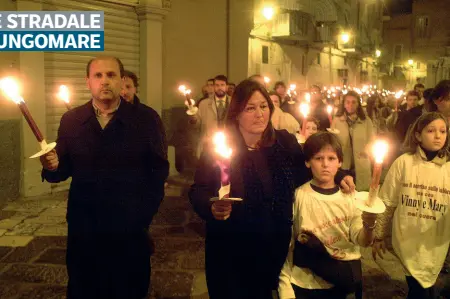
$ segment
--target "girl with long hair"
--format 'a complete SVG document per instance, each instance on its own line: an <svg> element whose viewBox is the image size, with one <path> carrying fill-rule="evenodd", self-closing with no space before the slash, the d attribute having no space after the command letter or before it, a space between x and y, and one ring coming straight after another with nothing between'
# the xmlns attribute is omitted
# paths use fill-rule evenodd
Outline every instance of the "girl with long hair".
<svg viewBox="0 0 450 299"><path fill-rule="evenodd" d="M450 240L450 215L448 211L450 204L450 147L448 135L449 126L446 117L436 112L424 113L413 125L408 132L404 145L405 153L396 160L390 168L380 191L379 196L387 206L386 212L378 217L379 228L376 232L376 241L373 246L373 256L375 260L377 255L381 257L386 248L385 241L391 238L393 249L403 265L409 290L407 299L435 299L436 295L434 285L445 260Z"/></svg>
<svg viewBox="0 0 450 299"><path fill-rule="evenodd" d="M340 131L338 137L343 149L344 155L344 159L342 165L342 169L347 171L356 179L356 189L359 191L367 191L369 187L371 175L371 164L367 150L367 146L372 140L374 136L374 129L372 121L365 114L361 105L361 99L358 93L350 91L344 96L340 107L332 123L331 127Z"/></svg>

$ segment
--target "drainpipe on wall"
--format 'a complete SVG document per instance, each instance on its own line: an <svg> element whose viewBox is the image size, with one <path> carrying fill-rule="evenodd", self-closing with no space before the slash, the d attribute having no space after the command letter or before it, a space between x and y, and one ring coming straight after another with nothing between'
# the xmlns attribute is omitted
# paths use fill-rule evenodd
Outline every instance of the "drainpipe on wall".
<svg viewBox="0 0 450 299"><path fill-rule="evenodd" d="M330 73L330 85L334 85L333 79L333 75L332 60L332 48L333 47L329 46L329 57Z"/></svg>
<svg viewBox="0 0 450 299"><path fill-rule="evenodd" d="M230 73L230 1L232 0L226 0L226 75L229 79Z"/></svg>

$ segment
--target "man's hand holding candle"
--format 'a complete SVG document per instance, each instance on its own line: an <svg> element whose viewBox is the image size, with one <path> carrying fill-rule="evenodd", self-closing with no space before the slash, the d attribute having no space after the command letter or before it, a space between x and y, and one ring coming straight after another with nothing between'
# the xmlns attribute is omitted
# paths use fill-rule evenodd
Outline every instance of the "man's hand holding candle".
<svg viewBox="0 0 450 299"><path fill-rule="evenodd" d="M55 171L57 170L59 165L59 161L58 156L55 150L53 150L48 153L40 157L40 160L42 165L44 169L51 171Z"/></svg>

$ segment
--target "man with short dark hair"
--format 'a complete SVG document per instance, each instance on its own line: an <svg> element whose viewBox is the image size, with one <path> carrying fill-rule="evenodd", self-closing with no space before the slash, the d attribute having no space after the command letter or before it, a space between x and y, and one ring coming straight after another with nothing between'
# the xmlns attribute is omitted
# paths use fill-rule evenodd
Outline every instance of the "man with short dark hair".
<svg viewBox="0 0 450 299"><path fill-rule="evenodd" d="M424 102L423 95L425 88L425 86L421 83L416 83L414 87L414 91L416 91L419 95L419 105L423 104Z"/></svg>
<svg viewBox="0 0 450 299"><path fill-rule="evenodd" d="M421 96L420 93L414 90L413 91L409 91L406 96L406 108L405 110L407 111L417 106L418 106L419 102Z"/></svg>
<svg viewBox="0 0 450 299"><path fill-rule="evenodd" d="M66 263L69 277L67 295L67 299L96 299L100 298L117 299L145 299L148 293L150 278L150 246L148 238L148 228L164 196L164 182L168 175L167 146L162 121L154 110L142 104L133 105L121 99L120 95L124 73L123 66L119 59L112 57L101 57L90 60L87 69L86 83L92 95L91 100L85 104L66 112L62 117L58 133L56 150L40 158L43 166L42 178L51 183L58 183L72 177L68 200L67 215L68 230Z"/></svg>
<svg viewBox="0 0 450 299"><path fill-rule="evenodd" d="M228 80L226 76L222 75L219 75L214 78L214 96L201 101L198 106L198 112L191 117L190 123L200 130L200 141L199 143L198 156L201 152L205 139L209 138L218 128L222 128L224 124L229 104L230 98L227 94L228 84Z"/></svg>
<svg viewBox="0 0 450 299"><path fill-rule="evenodd" d="M214 83L215 79L213 78L209 78L211 79L208 79L206 83L207 89L208 97L210 97L214 96Z"/></svg>
<svg viewBox="0 0 450 299"><path fill-rule="evenodd" d="M134 104L138 104L141 102L140 101L136 94L137 94L138 83L138 79L135 73L132 72L125 69L123 79L123 84L121 94L122 97L127 101Z"/></svg>
<svg viewBox="0 0 450 299"><path fill-rule="evenodd" d="M234 83L229 83L228 86L227 92L228 96L232 97L235 89L236 88L236 84Z"/></svg>

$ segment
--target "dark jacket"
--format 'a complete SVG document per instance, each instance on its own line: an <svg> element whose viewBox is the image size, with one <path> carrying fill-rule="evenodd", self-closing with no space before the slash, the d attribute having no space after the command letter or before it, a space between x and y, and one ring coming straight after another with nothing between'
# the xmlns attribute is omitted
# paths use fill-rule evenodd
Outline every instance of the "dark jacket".
<svg viewBox="0 0 450 299"><path fill-rule="evenodd" d="M394 130L397 138L400 144L402 144L406 137L409 128L415 121L417 119L422 115L424 106L422 104L411 109L406 111L402 111L399 113L397 122Z"/></svg>
<svg viewBox="0 0 450 299"><path fill-rule="evenodd" d="M59 169L54 172L43 170L42 177L49 182L60 182L72 177L69 193L67 215L68 228L67 255L66 259L69 278L67 295L68 299L90 299L99 298L122 299L140 299L147 295L150 278L150 249L147 230L164 196L164 182L168 175L167 147L164 130L160 117L154 110L142 104L131 104L122 99L119 108L103 131L97 119L91 101L64 114L59 127L56 150L59 158Z"/></svg>
<svg viewBox="0 0 450 299"><path fill-rule="evenodd" d="M133 101L134 106L135 105L140 105L141 103L141 102L137 95L135 93Z"/></svg>
<svg viewBox="0 0 450 299"><path fill-rule="evenodd" d="M287 255L291 234L293 197L295 189L310 179L311 175L305 164L303 152L295 137L284 130L276 131L276 141L272 146L249 152L243 141L234 149L230 173L231 187L230 197L240 197L244 201L233 203L232 211L229 219L222 221L215 220L212 215L210 198L217 196L220 185L220 171L216 164L212 153L204 152L200 159L194 183L189 193L189 198L194 209L206 222L206 274L210 298L271 298L271 290L277 288L279 274Z"/></svg>
<svg viewBox="0 0 450 299"><path fill-rule="evenodd" d="M95 114L91 101L64 114L59 127L56 151L59 158L59 169L55 172L43 170L42 177L49 182L56 183L72 177L69 194L67 220L72 229L94 231L134 231L143 229L148 227L164 196L164 182L168 175L167 147L164 130L160 117L154 110L142 104L132 105L121 99L120 105L113 118L103 131L100 126Z"/></svg>
<svg viewBox="0 0 450 299"><path fill-rule="evenodd" d="M331 124L330 123L327 111L327 106L321 101L316 107L315 109L311 111L309 117L313 117L319 121L319 125L318 130L320 131L324 131L328 128L329 128Z"/></svg>

